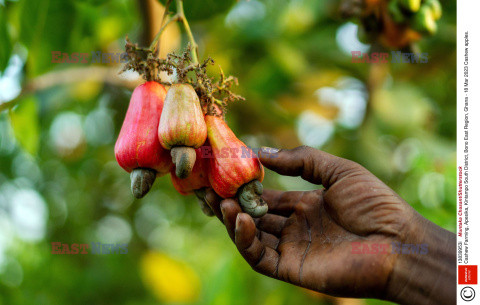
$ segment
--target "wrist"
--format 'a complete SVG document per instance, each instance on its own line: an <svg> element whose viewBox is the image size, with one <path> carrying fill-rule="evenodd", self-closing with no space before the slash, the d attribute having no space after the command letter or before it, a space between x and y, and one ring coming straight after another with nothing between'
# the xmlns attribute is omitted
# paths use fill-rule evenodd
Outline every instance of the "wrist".
<svg viewBox="0 0 480 305"><path fill-rule="evenodd" d="M403 304L455 304L456 290L456 268L455 249L456 239L454 234L438 226L424 218L415 212L415 215L404 235L401 239L400 246L395 249L398 254L389 282L387 289L387 299ZM412 249L421 249L418 251L412 251Z"/></svg>

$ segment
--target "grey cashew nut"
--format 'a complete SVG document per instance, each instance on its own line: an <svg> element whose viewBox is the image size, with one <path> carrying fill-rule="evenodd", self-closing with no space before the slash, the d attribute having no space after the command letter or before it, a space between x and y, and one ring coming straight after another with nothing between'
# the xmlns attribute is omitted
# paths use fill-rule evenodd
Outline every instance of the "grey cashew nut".
<svg viewBox="0 0 480 305"><path fill-rule="evenodd" d="M182 146L178 146L171 149L171 154L172 160L176 167L175 172L176 176L181 179L184 179L188 177L192 171L194 165L196 160L196 154L195 149L191 147Z"/></svg>
<svg viewBox="0 0 480 305"><path fill-rule="evenodd" d="M131 181L131 188L133 195L137 198L142 198L148 193L152 186L156 178L156 171L152 169L144 168L137 168L132 171L130 175Z"/></svg>
<svg viewBox="0 0 480 305"><path fill-rule="evenodd" d="M251 216L257 218L264 216L268 212L268 207L267 203L263 200L261 196L263 192L263 187L262 183L257 180L254 180L245 184L241 187L237 193L240 205L243 211L247 213Z"/></svg>

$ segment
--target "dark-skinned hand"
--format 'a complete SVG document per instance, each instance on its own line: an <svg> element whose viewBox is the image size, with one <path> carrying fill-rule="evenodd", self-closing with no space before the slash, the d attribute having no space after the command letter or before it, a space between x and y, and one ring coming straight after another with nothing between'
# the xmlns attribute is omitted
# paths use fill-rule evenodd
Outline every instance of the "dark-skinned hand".
<svg viewBox="0 0 480 305"><path fill-rule="evenodd" d="M236 245L239 252L255 271L273 278L331 295L349 297L368 297L384 299L406 304L455 304L455 235L439 227L422 217L391 189L367 170L358 164L309 147L299 147L292 150L261 149L258 156L264 166L282 175L300 176L305 180L324 187L314 191L289 191L265 190L262 197L268 203L269 211L265 216L255 220L242 211L235 199L222 199L211 190L207 190L206 199L215 214L225 225L229 235ZM427 244L428 254L404 254L392 253L391 243L406 245Z"/></svg>

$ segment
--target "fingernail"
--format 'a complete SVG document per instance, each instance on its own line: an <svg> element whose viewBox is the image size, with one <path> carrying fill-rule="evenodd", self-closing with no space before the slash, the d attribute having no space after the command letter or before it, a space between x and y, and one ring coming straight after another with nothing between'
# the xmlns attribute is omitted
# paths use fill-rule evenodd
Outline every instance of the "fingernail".
<svg viewBox="0 0 480 305"><path fill-rule="evenodd" d="M240 229L241 225L241 219L240 221L241 214L239 214L241 213L237 214L235 227L235 232L236 232Z"/></svg>
<svg viewBox="0 0 480 305"><path fill-rule="evenodd" d="M261 147L261 153L263 154L270 155L278 153L281 150L277 148L265 147Z"/></svg>
<svg viewBox="0 0 480 305"><path fill-rule="evenodd" d="M206 196L205 197L203 202L211 209L212 209L211 205Z"/></svg>
<svg viewBox="0 0 480 305"><path fill-rule="evenodd" d="M205 193L205 195L204 199L208 206L213 209L211 202L213 202L215 199L211 197L214 197L214 191L211 189L207 189Z"/></svg>
<svg viewBox="0 0 480 305"><path fill-rule="evenodd" d="M198 201L201 209L204 214L209 217L214 216L214 214L212 210L204 201L200 200Z"/></svg>

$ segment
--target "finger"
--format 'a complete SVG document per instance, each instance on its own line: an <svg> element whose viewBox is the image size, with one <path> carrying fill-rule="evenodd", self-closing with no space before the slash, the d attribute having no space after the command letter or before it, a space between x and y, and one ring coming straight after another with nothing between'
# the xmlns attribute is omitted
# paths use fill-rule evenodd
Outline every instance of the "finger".
<svg viewBox="0 0 480 305"><path fill-rule="evenodd" d="M206 202L206 198L205 200L206 194L206 188L200 188L202 189L198 189L194 190L194 193L198 200L199 205L202 211L206 216L210 217L215 215L210 207Z"/></svg>
<svg viewBox="0 0 480 305"><path fill-rule="evenodd" d="M237 215L242 212L240 205L233 199L226 199L220 202L220 209L222 214L222 218L225 225L228 233L230 237L234 242L235 238L235 228Z"/></svg>
<svg viewBox="0 0 480 305"><path fill-rule="evenodd" d="M273 249L264 245L257 237L255 224L252 218L247 213L239 213L237 216L235 234L235 243L240 253L254 270L265 275L275 277L277 272L277 268L279 260L279 254Z"/></svg>
<svg viewBox="0 0 480 305"><path fill-rule="evenodd" d="M271 234L264 231L262 231L257 228L256 233L257 238L259 239L261 243L265 245L265 246L273 249L276 250L279 244L279 238Z"/></svg>
<svg viewBox="0 0 480 305"><path fill-rule="evenodd" d="M290 216L293 212L295 206L299 201L305 192L301 191L297 191L285 192L274 190L264 190L264 194L263 192L262 197L267 203L269 208L268 214L275 214L283 216Z"/></svg>
<svg viewBox="0 0 480 305"><path fill-rule="evenodd" d="M235 238L235 230L237 215L242 212L241 208L237 201L230 199L226 199L221 202L220 207L221 211L223 215L223 221L226 227L228 233L230 237L234 242ZM258 229L256 231L256 235L259 240L267 246L276 249L279 242L279 239L274 235L269 232L264 232ZM272 224L268 224L264 227L269 227L273 226ZM261 218L259 219L264 219L268 214ZM266 217L267 220L271 217ZM280 217L273 215L271 216Z"/></svg>
<svg viewBox="0 0 480 305"><path fill-rule="evenodd" d="M280 174L290 176L300 176L304 179L312 183L321 184L328 188L341 179L351 174L366 173L370 173L358 164L352 161L334 156L325 152L306 146L302 146L289 150L278 150L264 147L259 152L259 157L263 165L272 170Z"/></svg>
<svg viewBox="0 0 480 305"><path fill-rule="evenodd" d="M222 201L220 205L220 209L223 215L223 221L230 237L234 242L235 238L235 228L237 215L242 212L241 208L237 201L231 199L227 199ZM257 229L256 234L258 239L267 246L274 249L278 246L279 240L277 237L269 233L261 231Z"/></svg>
<svg viewBox="0 0 480 305"><path fill-rule="evenodd" d="M205 201L204 199L202 200L198 200L198 203L201 209L201 210L206 216L211 217L215 215L210 207Z"/></svg>
<svg viewBox="0 0 480 305"><path fill-rule="evenodd" d="M223 223L223 216L220 209L220 204L223 199L217 194L216 194L214 190L210 188L206 189L205 201L212 210L216 217L220 219Z"/></svg>
<svg viewBox="0 0 480 305"><path fill-rule="evenodd" d="M266 214L266 215L260 218L255 220L256 225L258 229L265 232L273 235L279 238L287 220L287 218L282 216L271 214Z"/></svg>
<svg viewBox="0 0 480 305"><path fill-rule="evenodd" d="M270 205L275 205L278 200L284 192L284 191L269 189L264 189L263 191L262 198L266 201L268 202L270 209Z"/></svg>

